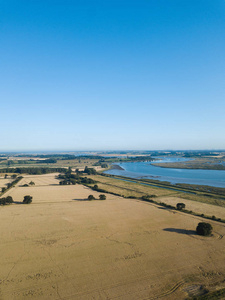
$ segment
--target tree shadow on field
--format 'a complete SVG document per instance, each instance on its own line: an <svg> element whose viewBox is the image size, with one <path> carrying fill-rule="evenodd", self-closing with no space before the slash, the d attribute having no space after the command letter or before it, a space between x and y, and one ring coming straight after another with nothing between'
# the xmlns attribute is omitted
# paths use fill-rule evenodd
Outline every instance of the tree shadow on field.
<svg viewBox="0 0 225 300"><path fill-rule="evenodd" d="M165 210L172 210L174 208L164 207L158 207L158 209Z"/></svg>
<svg viewBox="0 0 225 300"><path fill-rule="evenodd" d="M169 232L173 232L181 234L192 235L197 235L196 231L192 230L181 229L175 228L166 228L162 230Z"/></svg>
<svg viewBox="0 0 225 300"><path fill-rule="evenodd" d="M18 205L23 204L25 203L18 201L13 201L13 204L20 204Z"/></svg>
<svg viewBox="0 0 225 300"><path fill-rule="evenodd" d="M74 201L82 201L80 202L85 201L91 202L91 200L85 199L71 199Z"/></svg>

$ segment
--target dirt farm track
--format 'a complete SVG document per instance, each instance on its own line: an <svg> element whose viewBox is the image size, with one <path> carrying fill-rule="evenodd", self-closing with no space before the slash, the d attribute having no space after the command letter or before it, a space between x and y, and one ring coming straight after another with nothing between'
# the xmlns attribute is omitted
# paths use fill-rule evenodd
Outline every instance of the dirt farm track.
<svg viewBox="0 0 225 300"><path fill-rule="evenodd" d="M0 234L1 238L0 247L0 299L101 299L186 299L202 293L206 289L213 290L225 287L225 224L210 221L214 228L212 237L200 237L195 234L195 228L202 219L194 216L168 210L161 207L134 199L126 199L107 194L107 200L85 201L88 195L92 194L97 197L99 193L93 191L81 185L67 186L59 186L54 174L41 176L27 176L15 187L9 190L4 196L11 195L17 203L8 206L0 207ZM23 199L24 194L33 196L33 201L30 205L19 204ZM28 187L22 187L18 186L34 180L36 186Z"/></svg>

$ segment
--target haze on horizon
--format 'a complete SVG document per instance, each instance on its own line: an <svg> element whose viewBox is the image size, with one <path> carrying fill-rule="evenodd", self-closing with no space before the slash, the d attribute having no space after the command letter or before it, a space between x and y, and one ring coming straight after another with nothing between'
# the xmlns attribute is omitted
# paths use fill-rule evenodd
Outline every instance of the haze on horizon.
<svg viewBox="0 0 225 300"><path fill-rule="evenodd" d="M225 0L183 0L160 0L140 1L115 0L103 1L79 0L75 1L49 0L30 1L2 0L0 4L0 35L1 43L0 52L1 62L0 85L1 138L0 151L77 150L144 150L225 149L225 140L224 136L225 120L224 116L225 108L225 62L224 58L225 48Z"/></svg>

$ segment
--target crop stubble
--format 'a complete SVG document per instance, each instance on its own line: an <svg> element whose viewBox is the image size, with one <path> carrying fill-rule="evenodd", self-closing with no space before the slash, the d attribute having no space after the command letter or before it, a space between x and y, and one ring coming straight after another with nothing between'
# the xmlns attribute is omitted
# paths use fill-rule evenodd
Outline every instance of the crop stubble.
<svg viewBox="0 0 225 300"><path fill-rule="evenodd" d="M68 186L61 186L57 185L53 174L44 176L29 176L29 181L34 181L36 186L28 187L20 187L21 183L7 192L18 202L23 200L23 195L33 195L33 202L29 205L21 205L15 204L5 207L0 207L0 228L1 236L0 251L1 255L0 266L0 299L157 299L161 297L165 299L184 299L194 291L198 293L202 284L211 289L215 286L222 287L225 273L225 254L224 250L225 242L224 236L225 232L224 224L213 223L214 233L212 237L204 238L197 236L194 231L200 218L170 211L151 204L132 199L125 199L107 194L107 201L84 201L91 193L97 198L99 194L82 185Z"/></svg>

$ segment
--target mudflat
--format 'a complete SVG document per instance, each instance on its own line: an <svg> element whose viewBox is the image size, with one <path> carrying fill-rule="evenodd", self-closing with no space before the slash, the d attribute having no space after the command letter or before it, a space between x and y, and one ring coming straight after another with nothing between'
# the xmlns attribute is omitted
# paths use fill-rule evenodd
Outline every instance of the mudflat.
<svg viewBox="0 0 225 300"><path fill-rule="evenodd" d="M9 190L4 196L11 195L17 203L21 202L26 194L33 196L33 202L27 205L23 204L13 204L8 206L0 207L0 230L1 236L0 251L1 255L0 264L0 299L7 299L161 299L183 299L202 294L206 289L213 290L225 287L224 279L225 275L225 224L210 221L214 229L212 237L200 237L194 232L198 222L204 220L198 217L168 210L161 207L134 199L126 199L108 194L106 200L85 201L89 194L93 194L97 199L100 194L81 185L69 186L59 186L53 174L44 176L30 176L22 180L26 182L35 181L34 187L20 187L24 182L19 182L16 187Z"/></svg>

